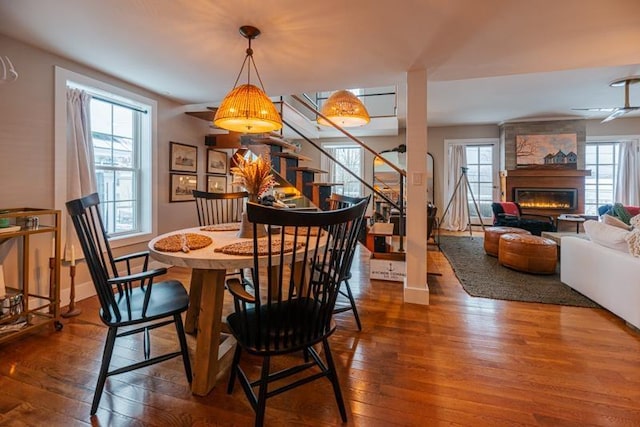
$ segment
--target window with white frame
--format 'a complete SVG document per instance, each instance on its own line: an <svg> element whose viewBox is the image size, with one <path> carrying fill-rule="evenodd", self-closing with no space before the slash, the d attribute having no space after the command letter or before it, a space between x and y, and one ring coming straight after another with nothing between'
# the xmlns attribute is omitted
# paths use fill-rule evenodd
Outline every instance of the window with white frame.
<svg viewBox="0 0 640 427"><path fill-rule="evenodd" d="M94 161L97 189L100 199L101 212L106 229L111 237L140 232L142 223L140 215L140 177L143 173L140 163L140 155L141 147L144 143L142 130L147 112L137 107L126 105L105 97L92 96L90 107L91 133L94 151Z"/></svg>
<svg viewBox="0 0 640 427"><path fill-rule="evenodd" d="M587 141L585 148L585 169L590 170L592 175L585 177L585 215L598 215L598 207L602 205L614 202L614 187L617 174L618 148L618 141Z"/></svg>
<svg viewBox="0 0 640 427"><path fill-rule="evenodd" d="M466 145L467 173L467 179L472 193L468 192L469 213L473 216L478 216L472 199L475 198L481 216L488 219L492 217L492 213L491 204L494 200L495 188L494 146L490 144L483 145L479 144L477 145Z"/></svg>
<svg viewBox="0 0 640 427"><path fill-rule="evenodd" d="M362 185L356 177L362 176L362 148L355 144L342 143L340 144L323 144L323 148L341 164L332 161L328 156L322 155L321 164L322 169L328 172L328 181L335 183L343 183L343 186L337 186L334 191L347 196L358 197L362 197Z"/></svg>
<svg viewBox="0 0 640 427"><path fill-rule="evenodd" d="M98 80L56 67L56 115L61 115L65 109L66 91L67 87L82 89L91 95L90 112L91 138L93 145L97 192L100 198L101 213L113 247L132 244L148 240L156 231L155 195L156 191L153 185L155 177L153 141L156 134L156 101ZM56 120L56 158L60 160L66 151L66 126L60 128L66 121ZM66 191L56 186L56 205L62 204L67 200ZM65 175L66 162L56 162L56 178L63 179Z"/></svg>

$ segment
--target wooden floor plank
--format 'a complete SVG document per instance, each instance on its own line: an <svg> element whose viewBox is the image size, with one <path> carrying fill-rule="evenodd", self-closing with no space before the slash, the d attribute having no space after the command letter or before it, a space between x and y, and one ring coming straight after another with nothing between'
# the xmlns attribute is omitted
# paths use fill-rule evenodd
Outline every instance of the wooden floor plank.
<svg viewBox="0 0 640 427"><path fill-rule="evenodd" d="M350 425L362 426L417 425L456 425L467 426L534 425L553 426L600 425L625 426L640 425L640 334L607 310L494 300L470 297L461 287L445 257L431 246L428 255L428 270L443 274L429 278L430 306L403 304L402 283L368 280L368 252L361 248L355 256L351 284L364 328L359 333L350 311L336 316L338 328L331 340ZM96 297L78 302L82 315L64 320L65 326L61 333L46 329L0 345L0 425L13 425L18 417L21 425L197 426L218 425L253 425L253 412L239 384L231 395L226 394L227 372L211 394L200 398L190 393L180 358L108 379L97 416L88 416L107 330L100 322ZM330 384L323 379L275 397L267 403L266 425L300 425L333 426L341 423ZM117 342L113 363L128 363L142 356L142 341L135 336ZM153 352L176 349L175 331L170 327L153 330ZM171 268L167 276L189 284L190 269ZM259 359L249 359L242 361L250 373L257 373ZM226 294L224 312L232 311L231 298ZM194 356L195 338L189 335L190 354ZM274 363L284 366L292 360L284 358Z"/></svg>

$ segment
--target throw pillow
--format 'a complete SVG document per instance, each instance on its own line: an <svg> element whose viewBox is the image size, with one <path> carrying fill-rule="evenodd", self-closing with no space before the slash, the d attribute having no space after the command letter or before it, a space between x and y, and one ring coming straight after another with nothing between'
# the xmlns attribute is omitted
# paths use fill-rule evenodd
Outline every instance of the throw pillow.
<svg viewBox="0 0 640 427"><path fill-rule="evenodd" d="M639 229L640 229L640 214L638 214L630 219L630 223L634 228Z"/></svg>
<svg viewBox="0 0 640 427"><path fill-rule="evenodd" d="M602 222L606 224L614 226L626 230L630 230L630 227L619 219L608 214L604 214L602 218Z"/></svg>
<svg viewBox="0 0 640 427"><path fill-rule="evenodd" d="M628 205L624 207L629 213L631 216L635 216L640 214L640 206L630 206Z"/></svg>
<svg viewBox="0 0 640 427"><path fill-rule="evenodd" d="M626 236L626 240L628 245L628 249L629 253L635 257L640 257L640 228L635 228Z"/></svg>
<svg viewBox="0 0 640 427"><path fill-rule="evenodd" d="M624 252L628 252L628 245L625 239L630 232L617 227L593 220L588 220L583 223L585 232L591 241L606 247Z"/></svg>
<svg viewBox="0 0 640 427"><path fill-rule="evenodd" d="M630 224L631 215L624 206L620 203L615 203L612 209L613 215L617 217L626 224Z"/></svg>

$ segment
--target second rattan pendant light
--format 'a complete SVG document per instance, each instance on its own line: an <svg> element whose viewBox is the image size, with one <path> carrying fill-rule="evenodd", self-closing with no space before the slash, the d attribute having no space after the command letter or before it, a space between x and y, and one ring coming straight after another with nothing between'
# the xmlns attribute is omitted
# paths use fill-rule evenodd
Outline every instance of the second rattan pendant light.
<svg viewBox="0 0 640 427"><path fill-rule="evenodd" d="M321 110L322 116L319 116L317 120L318 124L326 126L332 126L329 122L322 117L323 116L330 120L334 123L344 128L362 126L370 122L370 117L365 106L352 92L345 90L340 90L333 93L324 104Z"/></svg>
<svg viewBox="0 0 640 427"><path fill-rule="evenodd" d="M253 52L250 42L260 34L260 30L252 26L242 26L239 30L241 35L247 39L249 43L244 61L233 88L225 97L217 110L213 120L214 125L221 128L242 133L264 133L278 130L282 128L282 120L275 106L266 94L263 85L253 58ZM261 87L256 86L251 84L251 66L252 64ZM246 65L247 69L247 84L237 86L239 80Z"/></svg>

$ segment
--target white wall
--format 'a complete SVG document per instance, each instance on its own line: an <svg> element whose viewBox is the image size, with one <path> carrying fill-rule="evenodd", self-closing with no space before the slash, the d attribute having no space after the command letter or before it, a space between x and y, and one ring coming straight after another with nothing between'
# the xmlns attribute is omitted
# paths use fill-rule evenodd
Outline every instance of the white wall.
<svg viewBox="0 0 640 427"><path fill-rule="evenodd" d="M622 117L606 123L603 123L599 120L586 120L586 134L587 138L597 136L633 135L640 135L640 117Z"/></svg>
<svg viewBox="0 0 640 427"><path fill-rule="evenodd" d="M158 156L158 232L163 233L175 229L198 224L194 202L169 203L169 140L199 146L198 153L199 188L205 188L204 169L206 158L204 137L209 127L205 121L185 115L183 106L166 98L98 72L82 65L0 35L0 54L10 58L19 74L18 81L0 85L0 184L0 209L20 207L53 208L54 204L54 67L58 66L111 84L156 100L158 104L158 129L156 145ZM0 263L5 264L5 278L13 284L17 279L16 240L0 245ZM32 263L37 280L47 280L46 255L41 255ZM50 253L50 239L35 239L30 252L46 254ZM81 263L79 267L77 283L86 282L89 278ZM118 254L146 248L146 244L118 249ZM62 267L62 289L68 287L68 268ZM62 211L65 206L55 206Z"/></svg>
<svg viewBox="0 0 640 427"><path fill-rule="evenodd" d="M444 166L446 159L444 148L445 139L497 138L499 138L499 125L469 125L465 126L428 127L428 150L434 157L435 180L434 193L435 205L443 209L447 201L443 200L444 194L445 170ZM603 124L598 120L586 120L586 137L596 136L640 135L640 117L630 118L625 117ZM366 137L359 138L377 152L406 143L404 130L400 129L399 136ZM320 163L320 154L313 148L303 142L303 153L313 159L311 164L317 167ZM372 182L372 174L373 155L366 153L364 163L365 169L363 177L368 182ZM347 141L343 139L323 139L319 142Z"/></svg>

